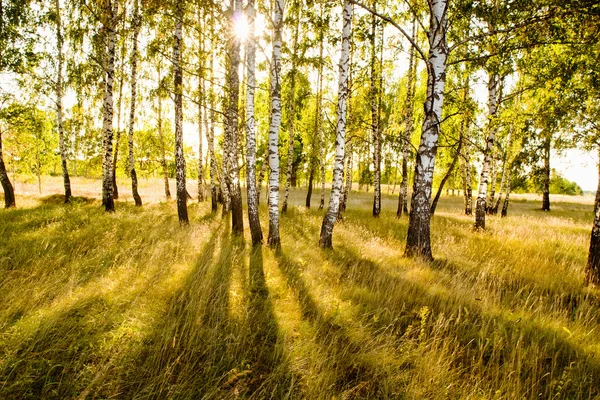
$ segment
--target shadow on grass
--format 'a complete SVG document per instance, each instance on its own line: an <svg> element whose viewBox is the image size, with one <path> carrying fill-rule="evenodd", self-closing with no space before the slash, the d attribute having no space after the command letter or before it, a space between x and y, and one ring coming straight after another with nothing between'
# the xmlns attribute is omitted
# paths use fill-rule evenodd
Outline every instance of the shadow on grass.
<svg viewBox="0 0 600 400"><path fill-rule="evenodd" d="M167 278L166 270L156 267L145 279L140 279L137 271L131 269L122 277L108 288L102 286L90 287L70 304L47 309L43 314L26 317L22 323L5 332L0 347L2 358L0 365L0 398L6 399L71 398L87 398L87 395L100 380L105 379L111 363L112 352L121 350L111 348L111 341L118 336L117 330L126 323L124 314L133 307L139 297L148 293L157 282Z"/></svg>
<svg viewBox="0 0 600 400"><path fill-rule="evenodd" d="M450 368L460 371L462 381L478 385L490 393L501 387L510 386L513 395L522 398L593 398L599 397L600 363L573 341L568 341L563 333L541 325L536 321L509 318L510 310L503 310L498 313L488 313L469 297L449 291L434 290L383 271L379 265L362 257L347 247L341 246L331 251L323 251L333 264L341 268L344 281L341 285L344 293L353 303L362 305L365 325L371 323L375 332L384 328L399 338L400 342L412 341L426 343L423 348L434 347L436 342L451 347ZM431 311L431 317L424 319L423 313L424 307ZM377 315L377 321L373 323L372 315Z"/></svg>
<svg viewBox="0 0 600 400"><path fill-rule="evenodd" d="M69 204L69 203L65 203L64 199L65 199L64 195L59 194L51 195L39 198L38 200L42 205L50 204L54 205ZM80 205L87 204L91 204L97 202L96 199L83 196L73 196L69 199L71 204L76 204Z"/></svg>
<svg viewBox="0 0 600 400"><path fill-rule="evenodd" d="M189 244L189 239L184 236L183 241L173 242L171 235L179 233L179 225L165 214L156 214L156 208L148 207L141 216L125 212L120 214L118 218L97 213L89 206L78 207L49 205L27 210L16 222L4 225L6 235L0 237L0 270L3 276L0 285L3 295L0 299L0 331L37 308L45 306L99 278L103 277L113 269L125 265L135 267L142 260L148 260L155 249L160 248L166 254L170 249ZM147 224L144 217L153 219L153 224ZM26 229L18 223L35 225Z"/></svg>
<svg viewBox="0 0 600 400"><path fill-rule="evenodd" d="M241 319L232 316L230 296L234 269L239 267L236 260L243 260L245 250L241 238L230 238L230 229L226 228L222 231L219 239L211 239L197 259L194 270L185 281L178 292L172 296L162 319L155 324L154 330L148 337L140 354L130 356L131 368L121 379L122 392L129 398L163 398L216 399L240 397L265 398L281 398L292 397L292 378L264 279L261 248L255 249L250 256L250 290L243 297L247 299ZM214 257L215 249L219 254Z"/></svg>
<svg viewBox="0 0 600 400"><path fill-rule="evenodd" d="M314 340L323 354L320 375L319 379L329 380L325 384L328 388L327 397L356 398L367 397L383 398L389 396L385 389L377 385L380 372L374 365L361 357L365 349L362 344L354 341L349 337L345 327L336 322L335 318L326 316L313 298L307 285L301 275L302 266L297 263L281 250L276 253L278 266L288 285L295 295L300 306L303 319L309 321L314 329Z"/></svg>

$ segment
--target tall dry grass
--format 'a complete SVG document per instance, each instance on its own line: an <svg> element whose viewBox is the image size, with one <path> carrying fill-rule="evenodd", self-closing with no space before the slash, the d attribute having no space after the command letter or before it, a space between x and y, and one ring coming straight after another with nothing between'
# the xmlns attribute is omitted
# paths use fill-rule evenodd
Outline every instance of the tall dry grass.
<svg viewBox="0 0 600 400"><path fill-rule="evenodd" d="M105 215L97 200L80 198L70 205L62 205L59 196L20 195L17 209L0 212L0 399L44 398L174 398L183 399L262 398L553 399L588 399L600 397L600 303L597 291L582 286L592 212L591 205L580 202L556 202L551 213L541 213L539 202L522 200L512 203L509 218L490 217L486 233L472 232L472 219L462 215L460 197L443 197L432 226L435 263L429 264L402 258L408 219L395 219L396 198L385 195L381 218L370 217L371 194L353 193L343 221L334 228L334 250L320 250L317 245L323 211L304 209L304 190L292 191L291 208L282 218L282 250L252 249L248 242L230 236L228 221L210 213L210 204L190 204L191 226L179 228L174 203L162 201L160 181L141 186L148 205L137 209L127 200L125 183L120 188L126 199L117 203L117 214ZM93 195L98 182L75 181L75 194ZM260 214L266 232L266 208Z"/></svg>

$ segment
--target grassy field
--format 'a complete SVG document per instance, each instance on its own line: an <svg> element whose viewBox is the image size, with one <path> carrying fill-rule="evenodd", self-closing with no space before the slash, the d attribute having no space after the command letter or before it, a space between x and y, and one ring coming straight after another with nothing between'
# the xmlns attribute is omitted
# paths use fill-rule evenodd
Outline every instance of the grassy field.
<svg viewBox="0 0 600 400"><path fill-rule="evenodd" d="M282 250L251 249L248 230L245 241L230 237L228 221L210 213L210 203L190 203L190 228L179 227L174 202L162 202L160 182L142 182L141 194L151 201L142 208L133 208L131 200L117 202L117 214L105 215L97 200L79 199L72 205L62 205L59 197L28 194L21 186L15 210L0 210L0 399L90 399L95 398L182 399L265 398L352 399L583 399L600 398L600 293L582 286L592 215L590 198L555 201L551 213L541 213L539 201L522 199L512 203L509 218L490 217L486 233L472 232L472 218L462 215L462 197L443 197L432 224L434 264L402 258L408 219L395 219L396 198L385 195L380 219L370 217L372 194L352 193L345 219L334 228L334 250L324 251L317 246L323 211L303 208L304 190L292 191L291 208L281 219ZM96 197L99 183L75 179L74 194ZM263 229L267 226L266 209L261 205ZM60 183L50 182L47 190L60 189ZM129 191L123 182L121 192ZM312 202L318 204L318 191Z"/></svg>

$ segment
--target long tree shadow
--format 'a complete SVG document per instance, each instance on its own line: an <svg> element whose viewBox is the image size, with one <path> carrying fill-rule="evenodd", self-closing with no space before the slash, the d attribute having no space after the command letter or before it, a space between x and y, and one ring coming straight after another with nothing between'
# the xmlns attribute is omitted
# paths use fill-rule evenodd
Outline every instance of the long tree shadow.
<svg viewBox="0 0 600 400"><path fill-rule="evenodd" d="M248 276L247 299L244 322L240 329L240 357L243 361L240 366L229 379L227 384L243 397L284 399L285 398L299 398L297 383L300 379L293 375L286 355L284 339L281 335L266 282L263 264L262 246L255 246L250 249Z"/></svg>
<svg viewBox="0 0 600 400"><path fill-rule="evenodd" d="M177 292L173 294L167 305L163 319L155 324L155 328L144 343L140 354L131 357L132 367L121 378L124 386L123 390L127 397L159 398L172 397L174 388L178 397L189 398L206 395L207 388L214 386L221 380L223 372L222 365L227 363L228 354L227 343L229 330L227 312L229 298L228 293L231 268L231 242L227 239L229 232L226 228L219 236L216 232L204 247L196 260L194 268ZM218 259L213 263L214 252L220 246Z"/></svg>
<svg viewBox="0 0 600 400"><path fill-rule="evenodd" d="M330 377L328 396L335 397L340 395L344 398L357 398L366 397L382 398L389 397L388 388L381 387L375 384L381 375L380 371L368 360L361 357L366 350L364 346L350 338L345 327L336 322L334 318L326 316L313 298L307 285L301 275L302 266L297 263L289 257L280 249L276 254L278 266L288 285L294 293L300 306L303 318L311 323L315 330L314 339L324 354L321 373Z"/></svg>
<svg viewBox="0 0 600 400"><path fill-rule="evenodd" d="M111 348L111 339L115 337L117 331L127 323L124 315L134 307L139 297L145 295L157 284L168 277L168 269L157 266L141 276L135 269L129 269L123 274L107 280L108 286L98 284L76 295L75 299L64 304L60 304L31 316L26 317L12 328L3 334L0 349L2 356L0 364L0 398L6 399L43 398L85 398L98 380L105 377L110 367L110 357L121 349Z"/></svg>
<svg viewBox="0 0 600 400"><path fill-rule="evenodd" d="M264 278L261 248L255 249L250 256L250 288L242 283L242 290L249 292L241 296L247 300L242 313L232 310L231 292L233 285L234 271L238 268L247 271L243 265L244 243L238 238L232 238L228 228L222 231L219 240L213 239L205 247L196 262L194 270L185 281L178 292L171 297L162 320L157 322L154 330L144 344L140 354L130 356L132 367L122 378L122 391L127 398L191 398L218 399L239 397L258 398L279 398L294 397L293 381ZM214 257L215 249L218 255Z"/></svg>
<svg viewBox="0 0 600 400"><path fill-rule="evenodd" d="M449 365L462 373L464 382L476 381L491 393L508 382L520 390L519 397L525 398L594 398L600 395L598 384L600 377L600 362L573 342L565 339L563 334L532 321L512 320L502 313L489 313L475 302L458 294L447 291L431 290L420 285L384 271L380 266L345 247L341 246L334 250L324 252L331 262L342 270L344 295L354 303L362 306L363 323L372 325L375 332L384 329L398 338L399 344L443 341L454 347L454 358ZM428 319L423 315L424 306L433 316ZM519 343L518 348L512 347L513 343Z"/></svg>

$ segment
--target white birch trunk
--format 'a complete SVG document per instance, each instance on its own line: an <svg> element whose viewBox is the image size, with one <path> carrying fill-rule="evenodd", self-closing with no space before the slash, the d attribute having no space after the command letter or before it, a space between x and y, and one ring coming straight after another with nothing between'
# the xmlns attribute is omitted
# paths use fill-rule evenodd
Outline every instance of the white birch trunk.
<svg viewBox="0 0 600 400"><path fill-rule="evenodd" d="M175 114L175 147L177 202L178 215L180 223L188 226L189 222L187 208L186 174L186 169L183 146L183 77L181 49L183 32L183 11L181 3L176 3L175 8L175 16L176 20L173 51L174 73L174 92Z"/></svg>
<svg viewBox="0 0 600 400"><path fill-rule="evenodd" d="M239 89L240 41L233 28L229 33L227 69L226 78L226 82L229 98L227 104L225 119L225 135L228 140L227 152L228 158L227 169L228 175L226 181L230 198L232 229L233 234L243 235L243 213L238 161L239 157L239 124L238 120L239 114ZM241 0L233 0L230 2L232 10L232 23L241 20L243 11Z"/></svg>
<svg viewBox="0 0 600 400"><path fill-rule="evenodd" d="M269 183L269 227L268 244L272 247L280 247L279 222L279 163L278 144L279 132L281 124L281 68L282 28L284 9L284 0L275 0L274 9L274 16L273 47L270 73L271 77L271 112L269 134L269 164L270 168Z"/></svg>
<svg viewBox="0 0 600 400"><path fill-rule="evenodd" d="M341 205L340 210L342 212L346 211L346 208L349 194L351 190L352 186L353 157L353 147L352 142L349 142L347 148L347 162L345 175L346 181L344 188L343 196Z"/></svg>
<svg viewBox="0 0 600 400"><path fill-rule="evenodd" d="M345 0L343 6L343 23L339 69L339 76L336 132L336 151L331 195L329 205L322 224L319 243L321 247L328 248L332 248L332 235L334 226L339 212L340 198L343 181L344 156L345 152L346 116L348 93L349 70L350 64L350 45L352 30L352 25L353 5L349 0Z"/></svg>
<svg viewBox="0 0 600 400"><path fill-rule="evenodd" d="M373 159L374 171L373 175L374 195L372 214L375 218L379 216L381 209L381 186L380 182L381 174L381 135L379 123L379 96L377 63L376 38L377 31L375 15L372 15L371 40L371 65L370 100L371 112L371 126L373 138Z"/></svg>
<svg viewBox="0 0 600 400"><path fill-rule="evenodd" d="M116 20L118 12L117 3L107 2L106 19L104 27L105 33L106 56L103 60L105 77L105 88L103 104L103 153L102 176L102 188L103 198L102 202L105 208L106 212L114 212L115 208L113 196L112 174L113 126L113 88L115 59L116 31Z"/></svg>
<svg viewBox="0 0 600 400"><path fill-rule="evenodd" d="M493 152L497 130L495 126L494 121L497 112L498 104L498 94L500 82L499 76L495 73L490 73L488 84L488 128L489 132L486 141L484 152L484 158L480 180L477 200L476 205L475 229L485 229L485 220L487 204L486 201L490 176L490 171L493 160Z"/></svg>
<svg viewBox="0 0 600 400"><path fill-rule="evenodd" d="M129 161L130 175L132 183L132 193L136 206L142 206L142 201L138 191L138 187L137 176L135 168L134 149L134 135L137 95L137 74L138 52L138 37L142 21L139 12L139 0L135 0L133 19L133 34L132 41L133 45L131 57L131 99L129 125L128 138L128 148L129 152L128 157Z"/></svg>
<svg viewBox="0 0 600 400"><path fill-rule="evenodd" d="M157 92L157 108L158 116L157 127L159 139L161 154L161 166L163 174L164 183L165 189L165 195L167 200L171 199L170 187L169 189L168 171L166 159L166 155L164 137L163 133L162 104L162 94L160 90L160 83L162 80L161 67L161 63L159 62L157 70L159 86Z"/></svg>
<svg viewBox="0 0 600 400"><path fill-rule="evenodd" d="M410 154L411 139L413 131L413 101L415 86L414 82L415 80L416 67L415 56L415 49L411 46L409 58L409 64L407 84L407 94L405 104L405 117L406 123L403 137L402 138L402 179L399 190L399 197L398 202L397 217L400 217L404 214L408 214L408 161ZM416 34L416 21L413 19L411 37L415 40Z"/></svg>
<svg viewBox="0 0 600 400"><path fill-rule="evenodd" d="M208 101L210 125L207 130L207 141L209 161L209 165L211 200L211 210L213 213L217 211L218 205L218 199L216 182L217 178L217 162L215 152L214 140L215 136L215 125L216 121L215 110L214 111L215 105L213 83L214 76L213 72L214 68L214 57L213 52L210 52L209 70L208 71L209 91L207 97ZM214 38L214 27L211 23L210 36L211 44Z"/></svg>
<svg viewBox="0 0 600 400"><path fill-rule="evenodd" d="M324 209L325 199L326 169L326 156L325 152L326 148L322 126L322 104L323 82L323 68L324 34L320 30L319 53L318 80L317 93L316 115L317 121L317 132L319 143L319 165L320 169L321 191L319 210Z"/></svg>
<svg viewBox="0 0 600 400"><path fill-rule="evenodd" d="M255 18L256 13L254 0L248 0L247 9L247 16L249 31L246 43L247 60L246 61L247 74L246 103L246 165L248 217L253 245L257 245L262 243L262 233L258 209L258 196L256 186L256 134L254 102L256 81L255 72L256 47L254 34Z"/></svg>
<svg viewBox="0 0 600 400"><path fill-rule="evenodd" d="M431 248L430 227L430 204L435 161L440 128L439 125L442 120L442 115L448 50L446 41L448 0L430 0L430 23L428 37L430 48L427 62L428 68L428 79L427 96L424 107L425 113L420 143L416 159L413 189L405 255L411 257L418 256L427 259L433 259Z"/></svg>
<svg viewBox="0 0 600 400"><path fill-rule="evenodd" d="M290 190L293 169L294 147L295 123L295 92L297 57L299 34L300 18L298 12L296 16L295 30L293 36L293 42L291 60L292 58L290 76L290 92L288 102L288 159L286 175L285 193L282 208L282 213L287 212L289 194Z"/></svg>
<svg viewBox="0 0 600 400"><path fill-rule="evenodd" d="M199 67L198 76L198 137L198 166L197 170L198 178L198 201L203 202L205 198L204 194L203 175L204 177L203 154L203 129L207 126L204 116L206 105L205 96L205 73L204 28L200 21L203 21L203 15L199 10L198 15L198 22L199 36L198 40L199 44L198 63Z"/></svg>
<svg viewBox="0 0 600 400"><path fill-rule="evenodd" d="M56 28L58 69L57 73L56 94L57 116L57 124L59 136L59 146L65 194L65 203L70 202L71 194L71 187L69 174L67 164L67 158L64 134L63 119L63 66L64 62L63 47L64 37L63 39L61 13L60 0L55 0L56 16Z"/></svg>

